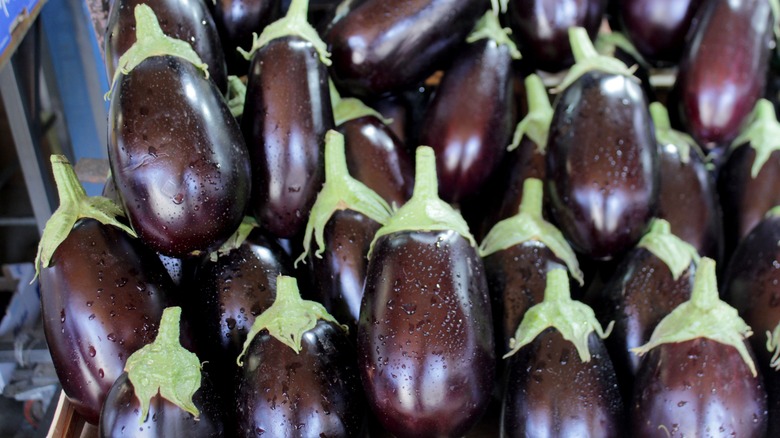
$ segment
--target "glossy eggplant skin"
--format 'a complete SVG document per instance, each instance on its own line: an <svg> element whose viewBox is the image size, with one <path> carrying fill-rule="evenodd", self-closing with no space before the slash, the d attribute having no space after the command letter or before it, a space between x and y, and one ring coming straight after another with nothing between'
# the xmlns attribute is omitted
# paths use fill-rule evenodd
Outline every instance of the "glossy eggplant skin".
<svg viewBox="0 0 780 438"><path fill-rule="evenodd" d="M164 33L173 38L190 42L197 54L208 66L209 76L223 95L227 92L227 69L219 35L211 13L203 0L157 0L150 2L139 0L115 0L112 4L109 13L105 42L105 55L108 78L113 78L119 59L136 41L134 9L137 5L148 3L157 17Z"/></svg>
<svg viewBox="0 0 780 438"><path fill-rule="evenodd" d="M680 58L686 42L686 36L691 28L695 14L704 0L623 0L616 2L616 8L622 25L622 29L643 57L654 64L675 64Z"/></svg>
<svg viewBox="0 0 780 438"><path fill-rule="evenodd" d="M133 437L163 438L181 436L192 438L220 437L225 435L222 417L224 406L207 376L202 378L202 385L192 399L200 414L197 419L190 414L158 394L152 398L147 419L139 425L141 406L127 373L123 373L115 382L108 394L100 417L99 434L100 438Z"/></svg>
<svg viewBox="0 0 780 438"><path fill-rule="evenodd" d="M42 311L44 331L59 381L74 408L90 423L97 424L101 407L114 381L122 374L125 362L131 353L154 340L163 310L169 305L174 286L155 253L117 228L103 225L93 219L84 219L77 222L70 234L54 253L51 265L40 272Z"/></svg>
<svg viewBox="0 0 780 438"><path fill-rule="evenodd" d="M254 437L264 434L268 436L284 438L301 437L364 437L366 407L356 363L354 347L349 341L343 329L329 322L320 320L314 328L304 333L302 337L302 350L298 353L263 331L253 340L246 354L236 393L239 437Z"/></svg>
<svg viewBox="0 0 780 438"><path fill-rule="evenodd" d="M506 388L502 410L501 437L525 437L529 436L562 437L620 437L623 429L623 406L613 367L603 343L593 332L588 339L588 348L592 355L590 362L582 362L574 345L565 339L553 328L548 328L531 343L509 358Z"/></svg>
<svg viewBox="0 0 780 438"><path fill-rule="evenodd" d="M636 81L624 76L592 71L585 74L564 90L557 100L549 134L546 154L547 190L549 194L551 215L575 250L595 259L603 260L612 258L625 252L637 242L655 211L658 188L658 154L653 128L644 94Z"/></svg>
<svg viewBox="0 0 780 438"><path fill-rule="evenodd" d="M447 202L456 203L478 191L494 171L504 155L507 146L511 141L514 116L512 59L509 48L505 45L497 45L493 40L483 39L466 46L447 69L423 120L420 143L431 146L436 154L440 197Z"/></svg>
<svg viewBox="0 0 780 438"><path fill-rule="evenodd" d="M215 0L213 18L220 37L227 66L228 73L240 76L246 75L250 63L242 57L235 48L239 47L248 51L253 43L253 32L259 35L264 27L280 17L281 5L281 0Z"/></svg>
<svg viewBox="0 0 780 438"><path fill-rule="evenodd" d="M679 70L673 93L677 99L678 111L687 132L699 143L709 150L715 145L727 145L737 136L744 119L748 116L763 93L770 55L773 35L772 17L769 2L762 0L741 0L737 1L706 1L700 8L696 18L696 30L689 38L680 62Z"/></svg>
<svg viewBox="0 0 780 438"><path fill-rule="evenodd" d="M637 376L631 413L631 429L636 437L655 437L659 435L659 428L665 428L669 437L695 436L718 436L765 437L767 421L767 395L760 373L755 378L735 348L706 339L699 338L694 340L677 343L663 344L651 350L643 361Z"/></svg>
<svg viewBox="0 0 780 438"><path fill-rule="evenodd" d="M166 255L180 257L197 250L206 251L215 249L237 229L243 217L250 192L251 176L247 150L238 125L219 91L189 62L173 56L147 58L127 75L122 75L114 86L109 113L109 158L114 179L133 227L143 241L157 251Z"/></svg>
<svg viewBox="0 0 780 438"><path fill-rule="evenodd" d="M453 56L488 6L488 2L481 0L403 0L391 2L384 0L368 0L353 3L354 7L342 18L333 24L324 36L332 55L333 64L331 68L332 77L339 87L361 96L379 95L387 92L401 90L422 81Z"/></svg>
<svg viewBox="0 0 780 438"><path fill-rule="evenodd" d="M250 68L242 126L251 158L253 173L253 189L251 207L259 223L273 235L282 238L293 237L305 228L311 208L324 181L324 137L327 130L334 128L326 68L320 61L312 44L297 37L284 37L273 40L254 54Z"/></svg>
<svg viewBox="0 0 780 438"><path fill-rule="evenodd" d="M463 436L480 418L487 407L493 385L495 362L494 343L490 303L482 262L468 241L453 231L400 231L377 239L369 264L358 328L358 362L366 396L378 420L387 431L399 437Z"/></svg>
<svg viewBox="0 0 780 438"><path fill-rule="evenodd" d="M510 26L523 54L535 68L555 73L571 66L574 61L567 32L570 27L584 27L592 40L596 35L606 8L606 0L509 0L508 14Z"/></svg>

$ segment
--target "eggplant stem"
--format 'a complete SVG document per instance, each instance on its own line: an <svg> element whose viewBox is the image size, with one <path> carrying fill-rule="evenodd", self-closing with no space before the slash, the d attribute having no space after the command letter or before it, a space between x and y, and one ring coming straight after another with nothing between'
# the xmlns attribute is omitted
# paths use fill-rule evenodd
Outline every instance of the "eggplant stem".
<svg viewBox="0 0 780 438"><path fill-rule="evenodd" d="M505 45L512 59L518 60L523 58L521 54L513 40L510 38L511 28L502 28L498 20L498 16L491 11L488 11L482 16L466 39L466 43L473 43L482 39L487 39L498 46Z"/></svg>
<svg viewBox="0 0 780 438"><path fill-rule="evenodd" d="M541 154L545 153L549 129L553 115L553 109L550 103L547 90L539 76L535 74L530 74L524 81L526 90L528 109L528 113L518 124L515 129L512 142L507 148L508 151L512 151L518 147L524 135L528 136L530 140L534 142L537 148L536 152Z"/></svg>
<svg viewBox="0 0 780 438"><path fill-rule="evenodd" d="M671 273L674 280L677 281L684 272L694 265L699 263L700 257L695 247L681 239L672 233L670 224L666 219L654 218L651 223L648 232L642 237L637 245L638 248L644 248L663 261Z"/></svg>

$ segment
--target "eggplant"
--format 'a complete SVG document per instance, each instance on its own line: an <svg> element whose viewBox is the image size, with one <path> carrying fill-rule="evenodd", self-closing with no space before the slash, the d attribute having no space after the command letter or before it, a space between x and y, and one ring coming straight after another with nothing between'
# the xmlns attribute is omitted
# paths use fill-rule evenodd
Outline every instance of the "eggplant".
<svg viewBox="0 0 780 438"><path fill-rule="evenodd" d="M114 217L121 215L121 209L106 198L88 198L65 157L53 155L51 161L61 204L47 224L40 243L36 263L40 281L43 328L57 375L64 392L77 412L89 423L97 424L101 407L114 381L122 374L125 362L132 353L154 339L163 309L170 303L174 286L155 253L131 237L132 231Z"/></svg>
<svg viewBox="0 0 780 438"><path fill-rule="evenodd" d="M702 4L695 19L697 23L695 29L688 38L679 66L678 74L672 93L675 97L669 105L675 105L686 132L690 133L696 141L709 151L716 147L728 145L739 133L740 127L763 94L773 39L773 18L770 2L763 0L738 0L734 1L707 1Z"/></svg>
<svg viewBox="0 0 780 438"><path fill-rule="evenodd" d="M187 436L192 438L225 436L222 418L223 406L208 377L201 372L201 363L196 355L181 346L180 337L181 307L169 307L163 312L158 334L153 342L132 354L128 359L125 372L116 380L108 394L100 415L99 436L103 438L127 436L132 437L158 437Z"/></svg>
<svg viewBox="0 0 780 438"><path fill-rule="evenodd" d="M501 437L551 436L620 437L623 429L622 419L623 407L614 370L602 340L610 334L612 324L604 331L598 322L592 309L586 305L572 300L570 296L568 275L566 269L554 269L548 272L543 301L528 310L511 341L511 350L503 358L509 358L507 382L502 406Z"/></svg>
<svg viewBox="0 0 780 438"><path fill-rule="evenodd" d="M195 251L209 251L217 248L236 230L242 219L250 191L250 171L247 151L238 126L222 96L212 82L203 77L197 56L186 43L169 39L162 34L151 9L144 4L136 8L137 31L144 36L139 44L130 49L120 63L123 67L112 87L112 96L109 111L109 141L108 154L113 176L130 221L142 240L155 250L166 255L180 257ZM154 44L162 44L171 49L166 56L154 48Z"/></svg>
<svg viewBox="0 0 780 438"><path fill-rule="evenodd" d="M563 82L564 89L557 99L549 133L546 156L551 215L575 250L593 259L605 260L618 256L635 245L655 211L658 186L658 152L647 102L640 86L623 64L613 58L598 57L584 29L576 28L571 30L572 42L578 62ZM595 69L588 69L584 65L600 65Z"/></svg>
<svg viewBox="0 0 780 438"><path fill-rule="evenodd" d="M339 326L334 318L319 303L301 300L295 278L278 276L275 303L256 319L244 344L244 349L236 362L242 367L236 391L237 415L237 436L245 437L267 434L274 437L309 436L359 437L364 435L365 402L363 397L357 368L354 348L348 339L345 326Z"/></svg>
<svg viewBox="0 0 780 438"><path fill-rule="evenodd" d="M648 342L632 351L645 356L637 374L631 411L631 429L640 436L657 436L662 428L669 437L716 435L750 437L764 437L767 424L767 396L762 378L755 366L752 350L745 340L752 333L751 329L738 315L735 309L719 299L714 260L703 256L698 266L690 300L681 304L658 324Z"/></svg>
<svg viewBox="0 0 780 438"><path fill-rule="evenodd" d="M238 46L248 50L253 45L253 33L260 34L265 26L279 18L281 11L281 0L214 0L213 19L220 37L227 66L228 73L239 76L245 75L249 67L247 60L242 57L236 49Z"/></svg>
<svg viewBox="0 0 780 438"><path fill-rule="evenodd" d="M262 227L278 238L291 238L303 230L324 178L324 139L326 131L334 127L328 87L326 64L330 62L316 32L306 21L308 4L306 0L295 0L291 5L286 16L268 26L247 55L251 60L244 112L242 118L242 128L250 153L253 172L253 188L251 208ZM287 29L288 24L308 36L292 35Z"/></svg>
<svg viewBox="0 0 780 438"><path fill-rule="evenodd" d="M359 96L376 96L388 92L402 90L422 81L454 55L483 12L488 8L485 0L404 0L393 2L382 0L367 0L352 3L346 14L330 25L324 37L332 53L333 64L330 73L339 88Z"/></svg>
<svg viewBox="0 0 780 438"><path fill-rule="evenodd" d="M435 157L432 148L422 146L417 149L414 195L376 234L371 246L357 335L358 363L368 403L380 423L389 432L399 437L462 436L477 423L487 407L493 385L495 358L491 312L484 268L475 248L476 244L463 218L451 207L438 198Z"/></svg>
<svg viewBox="0 0 780 438"><path fill-rule="evenodd" d="M723 221L726 243L726 252L729 256L739 242L744 238L763 217L767 211L780 203L780 156L778 138L780 131L780 123L777 119L773 105L768 100L760 99L742 133L734 142L718 174L718 190L723 210Z"/></svg>
<svg viewBox="0 0 780 438"><path fill-rule="evenodd" d="M584 28L590 38L595 38L605 12L606 0L504 0L508 5L509 24L524 54L535 68L550 72L557 72L572 66L574 59L569 41L568 30L573 27Z"/></svg>
<svg viewBox="0 0 780 438"><path fill-rule="evenodd" d="M513 119L513 80L512 61L520 58L520 53L509 37L507 29L502 29L493 11L487 11L479 21L467 39L469 43L455 58L445 73L423 120L420 143L431 146L438 157L437 170L441 199L451 203L458 203L464 199L477 193L497 167L504 155L505 147L509 144Z"/></svg>
<svg viewBox="0 0 780 438"><path fill-rule="evenodd" d="M208 67L209 76L223 95L227 92L227 69L219 35L213 18L204 0L159 0L152 2L146 2L139 0L117 0L112 2L109 11L104 50L108 77L115 78L122 69L120 57L137 42L134 12L136 7L141 4L147 4L158 18L164 34L175 39L189 42L192 48Z"/></svg>

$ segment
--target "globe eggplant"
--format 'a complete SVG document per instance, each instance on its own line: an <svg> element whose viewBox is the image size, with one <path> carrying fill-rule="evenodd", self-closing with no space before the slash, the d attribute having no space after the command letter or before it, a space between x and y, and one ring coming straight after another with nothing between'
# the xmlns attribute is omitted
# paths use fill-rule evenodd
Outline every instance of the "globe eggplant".
<svg viewBox="0 0 780 438"><path fill-rule="evenodd" d="M245 106L242 118L242 128L250 153L253 171L253 188L251 208L262 227L276 237L291 238L303 230L324 178L324 164L323 153L325 132L334 126L327 79L326 65L330 63L325 47L314 29L306 22L308 5L306 0L295 0L291 5L286 16L266 27L246 57L251 59Z"/></svg>
<svg viewBox="0 0 780 438"><path fill-rule="evenodd" d="M137 43L124 54L112 88L109 112L109 145L108 152L112 173L128 216L135 230L146 244L165 255L180 257L195 251L209 251L215 249L235 231L242 219L250 190L250 171L247 151L238 126L222 96L212 82L208 81L199 70L203 65L187 43L164 36L151 9L144 4L136 7L136 27L139 37Z"/></svg>
<svg viewBox="0 0 780 438"><path fill-rule="evenodd" d="M281 10L281 0L219 0L214 2L213 19L220 37L227 66L228 73L239 76L245 75L249 67L247 60L242 58L235 48L240 47L248 50L253 42L253 33L261 33L265 26L279 18Z"/></svg>
<svg viewBox="0 0 780 438"><path fill-rule="evenodd" d="M398 437L462 436L480 419L487 406L493 385L495 359L491 311L484 270L467 225L458 213L438 198L435 157L430 147L417 148L414 195L376 234L371 248L358 329L358 362L369 405L384 428Z"/></svg>

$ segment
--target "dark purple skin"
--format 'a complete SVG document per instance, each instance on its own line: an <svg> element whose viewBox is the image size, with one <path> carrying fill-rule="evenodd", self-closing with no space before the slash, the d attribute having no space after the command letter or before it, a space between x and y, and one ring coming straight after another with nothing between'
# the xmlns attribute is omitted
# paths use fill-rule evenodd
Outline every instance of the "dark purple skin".
<svg viewBox="0 0 780 438"><path fill-rule="evenodd" d="M511 141L514 120L512 59L509 48L505 45L498 45L492 40L482 39L464 47L447 69L423 120L420 143L432 147L437 157L437 173L439 181L439 196L446 201L454 204L478 192L494 171L503 157L507 146Z"/></svg>
<svg viewBox="0 0 780 438"><path fill-rule="evenodd" d="M556 72L571 66L574 61L569 40L568 31L569 27L585 27L591 39L595 38L603 17L606 5L606 0L510 0L508 11L509 21L514 37L519 43L521 51L530 64L541 70Z"/></svg>
<svg viewBox="0 0 780 438"><path fill-rule="evenodd" d="M707 1L700 7L695 20L699 23L689 37L681 59L674 91L675 100L668 105L676 105L686 131L708 151L718 145L727 145L736 137L743 122L753 109L764 90L773 36L773 21L769 3L764 0L740 0L736 1Z"/></svg>
<svg viewBox="0 0 780 438"><path fill-rule="evenodd" d="M686 36L692 26L694 17L700 5L706 2L702 0L622 0L616 2L615 8L621 22L623 31L629 38L641 55L647 60L655 64L675 64L680 58L686 42Z"/></svg>
<svg viewBox="0 0 780 438"><path fill-rule="evenodd" d="M760 373L755 378L735 348L707 339L699 338L694 340L661 345L651 350L643 361L636 379L633 403L631 407L631 430L636 437L657 437L660 433L670 437L695 436L765 437L767 422L767 395ZM663 425L667 433L658 428Z"/></svg>
<svg viewBox="0 0 780 438"><path fill-rule="evenodd" d="M314 328L304 333L302 337L302 350L298 353L271 336L265 330L260 332L250 345L244 360L236 395L238 422L237 437L254 437L265 434L270 437L364 437L366 407L356 363L354 348L343 329L329 322L320 320Z"/></svg>
<svg viewBox="0 0 780 438"><path fill-rule="evenodd" d="M320 61L313 45L297 37L276 38L254 54L250 68L242 126L252 161L253 177L251 208L261 226L276 237L285 238L293 237L305 228L311 208L324 181L324 138L326 131L334 126L326 68Z"/></svg>
<svg viewBox="0 0 780 438"><path fill-rule="evenodd" d="M240 47L248 52L253 42L253 33L261 34L264 27L280 17L281 7L281 0L216 0L214 5L213 18L219 34L227 64L228 73L242 76L246 74L250 63L240 55L236 48Z"/></svg>
<svg viewBox="0 0 780 438"><path fill-rule="evenodd" d="M149 57L126 75L122 75L114 86L109 113L109 144L108 153L114 180L133 228L147 245L166 255L180 257L197 250L208 252L222 244L237 228L241 222L250 192L250 169L247 150L238 125L218 90L195 66L177 56Z"/></svg>
<svg viewBox="0 0 780 438"><path fill-rule="evenodd" d="M352 9L342 18L331 26L324 37L332 54L331 75L338 86L360 96L373 95L404 89L422 81L456 53L488 5L485 0L403 0L392 2L384 0L366 0L352 5Z"/></svg>
<svg viewBox="0 0 780 438"><path fill-rule="evenodd" d="M377 419L387 431L399 437L421 437L462 436L478 422L487 407L493 385L495 362L493 330L489 297L482 262L468 241L453 231L403 231L380 237L377 241L369 263L358 329L358 362L366 396Z"/></svg>
<svg viewBox="0 0 780 438"><path fill-rule="evenodd" d="M154 12L164 33L170 37L189 42L202 61L208 65L209 76L223 94L227 93L227 72L224 54L214 20L204 1L205 0L157 0L150 2L139 0L115 0L111 5L105 37L105 56L108 78L113 78L119 59L136 41L134 9L139 4L148 4Z"/></svg>
<svg viewBox="0 0 780 438"><path fill-rule="evenodd" d="M116 227L102 225L93 219L83 219L78 222L53 255L51 265L40 272L42 312L44 331L60 384L77 412L89 423L97 424L101 407L114 381L122 374L125 363L130 354L154 340L164 308L169 305L174 286L155 253Z"/></svg>
<svg viewBox="0 0 780 438"><path fill-rule="evenodd" d="M411 116L413 111L411 109L409 104L401 95L395 94L388 94L370 102L370 106L379 112L385 118L390 119L390 123L386 125L400 142L405 145L409 137L408 132L412 128L408 125L412 124Z"/></svg>
<svg viewBox="0 0 780 438"><path fill-rule="evenodd" d="M647 223L654 213L658 188L658 153L648 106L640 86L636 81L624 76L592 71L585 74L564 90L557 100L549 134L546 154L547 190L549 194L551 216L576 251L594 259L605 260L618 256L634 246L644 231Z"/></svg>
<svg viewBox="0 0 780 438"><path fill-rule="evenodd" d="M225 434L222 416L225 408L208 377L203 376L201 386L194 395L193 402L200 412L197 419L187 412L164 398L158 393L151 400L148 416L143 424L139 424L141 407L133 386L128 377L127 373L123 373L115 382L108 394L100 417L99 430L99 437L104 438L127 437L150 438L154 437L163 438L181 436L192 438L221 437Z"/></svg>
<svg viewBox="0 0 780 438"><path fill-rule="evenodd" d="M565 339L553 328L548 328L531 343L509 358L507 383L502 410L502 437L521 437L534 436L557 437L621 437L623 427L623 406L613 367L603 343L593 332L588 339L588 347L592 356L590 362L582 362L574 345Z"/></svg>
<svg viewBox="0 0 780 438"><path fill-rule="evenodd" d="M657 211L656 216L669 221L672 233L694 246L699 254L716 260L722 260L724 253L722 214L714 177L707 168L702 155L698 148L690 150L688 163L682 162L678 147L671 145L659 145L659 185Z"/></svg>

